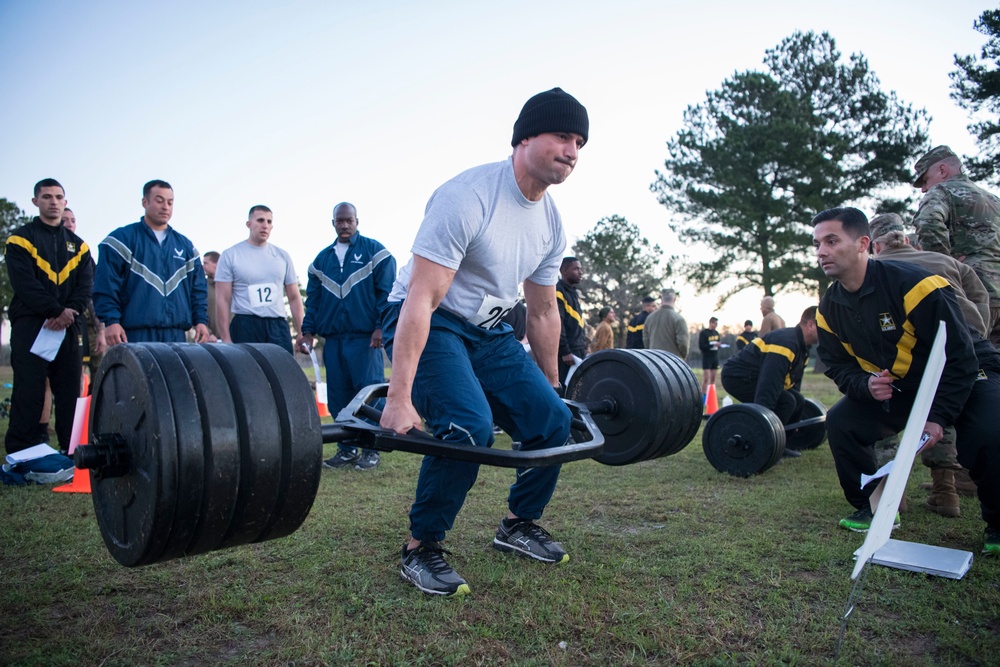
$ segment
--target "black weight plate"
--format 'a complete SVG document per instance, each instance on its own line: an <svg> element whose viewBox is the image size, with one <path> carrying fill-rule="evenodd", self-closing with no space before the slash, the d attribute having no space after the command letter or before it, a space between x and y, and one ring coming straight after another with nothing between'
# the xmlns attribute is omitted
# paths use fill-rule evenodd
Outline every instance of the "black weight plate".
<svg viewBox="0 0 1000 667"><path fill-rule="evenodd" d="M270 524L259 537L258 541L286 536L298 529L310 511L320 484L323 440L320 421L314 396L309 382L302 370L287 351L274 344L248 344L243 346L254 358L268 379L276 405L281 436L282 456L281 480L277 506Z"/></svg>
<svg viewBox="0 0 1000 667"><path fill-rule="evenodd" d="M204 553L218 548L234 516L238 496L240 467L240 453L235 407L226 377L212 355L200 345L172 344L172 348L185 366L194 389L202 427L203 439L200 445L203 453L202 504L194 537L189 545L187 556Z"/></svg>
<svg viewBox="0 0 1000 667"><path fill-rule="evenodd" d="M177 455L177 483L175 495L175 512L168 543L156 561L161 561L186 555L190 544L195 535L201 514L204 483L204 461L202 424L196 393L187 369L175 351L166 343L142 343L156 360L167 385L173 410L176 433Z"/></svg>
<svg viewBox="0 0 1000 667"><path fill-rule="evenodd" d="M658 414L648 416L658 421L657 432L658 436L654 445L644 455L643 460L659 458L674 445L673 440L677 427L678 417L673 404L676 399L675 392L676 388L672 386L672 375L665 359L655 351L647 350L633 350L635 354L645 360L649 366L651 372L657 379L657 384L659 388L660 409Z"/></svg>
<svg viewBox="0 0 1000 667"><path fill-rule="evenodd" d="M174 518L177 482L177 439L171 397L164 377L153 355L140 344L119 344L108 349L94 379L91 403L90 428L92 434L120 434L127 443L130 466L127 474L116 477L100 478L92 474L92 499L101 534L110 553L121 564L130 567L155 562L167 545Z"/></svg>
<svg viewBox="0 0 1000 667"><path fill-rule="evenodd" d="M773 466L781 457L784 450L784 431L774 412L755 404L747 403L723 407L710 417L703 431L703 446L706 457L716 470L736 476L746 477L761 473Z"/></svg>
<svg viewBox="0 0 1000 667"><path fill-rule="evenodd" d="M769 469L778 463L783 457L786 445L786 434L782 423L777 415L768 409L761 408L770 422L775 436L775 445L772 456L770 461L764 470Z"/></svg>
<svg viewBox="0 0 1000 667"><path fill-rule="evenodd" d="M786 433L786 447L800 451L814 449L821 445L826 440L827 434L825 421L796 429ZM826 407L816 399L806 398L800 418L802 421L826 415Z"/></svg>
<svg viewBox="0 0 1000 667"><path fill-rule="evenodd" d="M695 437L702 424L703 407L699 382L688 364L676 355L663 350L645 350L646 353L659 359L659 368L667 377L668 406L671 417L668 437L663 439L661 449L654 457L669 456L682 451Z"/></svg>
<svg viewBox="0 0 1000 667"><path fill-rule="evenodd" d="M281 437L276 406L267 377L251 355L239 345L225 344L210 344L203 346L215 359L224 374L233 398L240 449L239 491L232 521L218 548L224 548L257 541L270 524L278 501L281 473Z"/></svg>
<svg viewBox="0 0 1000 667"><path fill-rule="evenodd" d="M667 373L662 367L661 360L645 350L629 350L636 358L642 361L643 365L653 381L655 388L655 394L652 398L651 407L655 405L655 411L643 416L639 411L633 411L634 418L640 419L644 418L655 424L655 434L640 460L651 460L659 457L664 449L668 447L672 432L672 425L674 417L670 402L671 398Z"/></svg>
<svg viewBox="0 0 1000 667"><path fill-rule="evenodd" d="M594 459L608 465L625 465L640 461L659 447L662 428L661 420L665 410L663 380L655 370L653 362L631 350L616 349L600 351L586 358L574 374L567 389L567 397L571 400L587 403L610 398L618 407L612 414L594 414L595 422L605 438L604 451Z"/></svg>

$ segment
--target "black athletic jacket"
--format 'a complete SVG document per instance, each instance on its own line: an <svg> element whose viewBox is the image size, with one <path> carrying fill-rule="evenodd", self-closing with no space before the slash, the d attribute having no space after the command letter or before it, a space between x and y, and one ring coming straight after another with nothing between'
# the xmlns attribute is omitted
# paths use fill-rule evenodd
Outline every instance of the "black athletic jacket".
<svg viewBox="0 0 1000 667"><path fill-rule="evenodd" d="M947 334L946 352L947 360L928 419L943 426L951 425L959 415L979 373L980 363L977 352L983 357L982 363L991 367L996 363L996 351L975 334L978 340L974 349L973 335L958 307L953 289L946 280L915 265L899 262L883 262L868 260L865 280L857 293L850 293L838 282L833 283L822 298L817 316L820 358L828 366L826 373L848 397L863 401L872 400L867 387L870 373L888 369L906 400L914 400L928 360L931 347L941 320L945 323Z"/></svg>
<svg viewBox="0 0 1000 667"><path fill-rule="evenodd" d="M756 332L752 331L748 332L743 331L736 339L736 346L737 350L742 350L749 344L758 337Z"/></svg>
<svg viewBox="0 0 1000 667"><path fill-rule="evenodd" d="M45 224L36 216L31 222L16 229L6 241L5 260L14 294L8 313L11 323L21 317L53 318L59 316L65 308L75 309L81 318L92 298L94 265L89 248L84 241L61 225L54 227Z"/></svg>
<svg viewBox="0 0 1000 667"><path fill-rule="evenodd" d="M647 311L643 310L632 318L627 327L626 349L644 349L643 334L644 324L649 315Z"/></svg>
<svg viewBox="0 0 1000 667"><path fill-rule="evenodd" d="M801 327L779 329L755 339L738 354L728 360L723 368L723 375L745 378L756 382L756 390L753 402L773 410L777 406L778 398L782 391L801 386L805 366L808 361L810 348L804 342Z"/></svg>
<svg viewBox="0 0 1000 667"><path fill-rule="evenodd" d="M558 355L561 357L571 353L581 358L585 356L587 343L583 318L577 289L559 278L556 287L557 303L561 321L561 332Z"/></svg>

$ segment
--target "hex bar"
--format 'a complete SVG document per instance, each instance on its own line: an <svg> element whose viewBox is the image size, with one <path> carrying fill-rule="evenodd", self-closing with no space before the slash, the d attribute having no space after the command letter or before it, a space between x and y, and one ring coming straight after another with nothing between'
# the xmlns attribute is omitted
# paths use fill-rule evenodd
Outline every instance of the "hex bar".
<svg viewBox="0 0 1000 667"><path fill-rule="evenodd" d="M603 451L604 438L585 405L571 401L565 401L573 414L572 428L590 436L585 442L537 450L502 450L483 447L476 447L440 440L422 431L415 429L403 436L366 421L362 417L377 421L382 414L367 403L386 396L388 384L376 384L365 388L338 415L335 423L322 425L323 443L332 443L347 439L357 440L362 447L384 451L403 451L501 467L528 468L555 465L595 457Z"/></svg>

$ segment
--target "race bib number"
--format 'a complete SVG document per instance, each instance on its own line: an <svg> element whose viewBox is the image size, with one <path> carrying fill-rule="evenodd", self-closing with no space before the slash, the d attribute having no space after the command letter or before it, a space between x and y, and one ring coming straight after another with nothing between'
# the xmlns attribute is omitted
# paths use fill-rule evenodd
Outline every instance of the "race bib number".
<svg viewBox="0 0 1000 667"><path fill-rule="evenodd" d="M486 329L492 329L507 315L516 303L516 301L510 301L487 295L484 299L479 311L469 320L476 326Z"/></svg>
<svg viewBox="0 0 1000 667"><path fill-rule="evenodd" d="M248 296L251 308L256 309L267 309L271 308L279 297L280 293L277 284L262 283L247 286Z"/></svg>

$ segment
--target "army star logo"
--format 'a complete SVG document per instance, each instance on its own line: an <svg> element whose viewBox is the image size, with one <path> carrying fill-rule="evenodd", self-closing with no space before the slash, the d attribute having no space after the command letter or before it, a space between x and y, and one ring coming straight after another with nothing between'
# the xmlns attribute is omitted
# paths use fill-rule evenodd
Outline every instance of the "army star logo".
<svg viewBox="0 0 1000 667"><path fill-rule="evenodd" d="M76 246L75 242L67 242L66 245L67 252L71 254L75 254L76 252Z"/></svg>
<svg viewBox="0 0 1000 667"><path fill-rule="evenodd" d="M897 328L890 313L881 313L879 316L879 322L881 329L884 332L893 331Z"/></svg>

